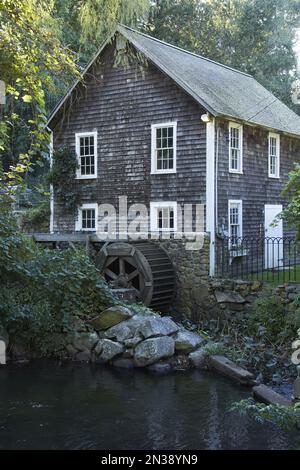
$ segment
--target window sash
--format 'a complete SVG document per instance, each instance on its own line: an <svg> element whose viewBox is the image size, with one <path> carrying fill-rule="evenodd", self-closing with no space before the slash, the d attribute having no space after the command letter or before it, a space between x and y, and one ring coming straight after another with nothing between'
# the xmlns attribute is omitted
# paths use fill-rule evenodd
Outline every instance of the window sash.
<svg viewBox="0 0 300 470"><path fill-rule="evenodd" d="M163 208L157 208L157 226L159 230L174 230L174 209L171 207L165 207Z"/></svg>
<svg viewBox="0 0 300 470"><path fill-rule="evenodd" d="M176 173L176 147L177 129L177 125L176 121L171 123L154 124L152 125L151 150L152 157L151 170L152 173Z"/></svg>
<svg viewBox="0 0 300 470"><path fill-rule="evenodd" d="M81 175L93 175L95 171L95 156L94 147L95 149L94 135L89 135L91 136L79 137L79 151L80 165L80 169Z"/></svg>
<svg viewBox="0 0 300 470"><path fill-rule="evenodd" d="M151 231L158 232L175 232L177 229L177 202L173 201L169 201L153 202L151 200L150 207L150 225Z"/></svg>
<svg viewBox="0 0 300 470"><path fill-rule="evenodd" d="M229 167L230 171L237 172L242 172L242 126L229 124L229 159L230 157Z"/></svg>
<svg viewBox="0 0 300 470"><path fill-rule="evenodd" d="M84 132L75 134L76 140L76 150L78 162L77 178L93 178L97 177L97 132L96 131L92 132Z"/></svg>
<svg viewBox="0 0 300 470"><path fill-rule="evenodd" d="M241 202L229 202L229 237L230 245L236 245L241 243L242 231L242 206Z"/></svg>
<svg viewBox="0 0 300 470"><path fill-rule="evenodd" d="M269 135L269 176L274 177L279 177L279 159L280 145L279 136L273 135Z"/></svg>
<svg viewBox="0 0 300 470"><path fill-rule="evenodd" d="M98 203L86 203L78 207L78 214L77 218L75 222L75 231L89 231L93 232L97 231L98 227Z"/></svg>
<svg viewBox="0 0 300 470"><path fill-rule="evenodd" d="M94 230L96 227L96 213L95 209L81 209L81 223L82 229L87 230Z"/></svg>
<svg viewBox="0 0 300 470"><path fill-rule="evenodd" d="M160 127L156 128L156 136L155 140L156 144L155 150L156 160L156 166L157 170L173 170L174 166L174 129L172 125L167 127Z"/></svg>

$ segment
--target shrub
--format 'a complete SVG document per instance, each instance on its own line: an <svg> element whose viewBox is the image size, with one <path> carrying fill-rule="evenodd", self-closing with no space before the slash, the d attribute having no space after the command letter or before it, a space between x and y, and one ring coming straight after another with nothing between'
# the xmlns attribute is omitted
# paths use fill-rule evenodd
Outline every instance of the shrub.
<svg viewBox="0 0 300 470"><path fill-rule="evenodd" d="M300 325L300 296L288 305L283 297L270 294L257 300L249 312L241 315L233 315L222 322L204 322L199 325L198 331L212 343L218 343L217 353L214 345L212 349L208 344L209 354L224 354L237 363L259 375L261 381L278 383L296 376L296 369L291 360L292 352L292 345Z"/></svg>
<svg viewBox="0 0 300 470"><path fill-rule="evenodd" d="M249 317L247 324L247 329L249 334L265 339L268 343L275 344L291 341L293 340L295 333L300 326L300 309L295 302L289 305L285 304L281 297L273 295L257 300L254 311Z"/></svg>
<svg viewBox="0 0 300 470"><path fill-rule="evenodd" d="M249 316L248 327L249 333L259 336L264 336L268 339L274 341L282 331L285 325L285 309L279 296L272 296L257 300L253 313Z"/></svg>
<svg viewBox="0 0 300 470"><path fill-rule="evenodd" d="M238 411L242 415L248 415L255 419L260 424L267 422L275 424L285 431L289 431L300 425L300 408L299 404L290 407L274 404L267 405L262 403L257 403L251 398L249 399L241 400L240 402L234 403L231 407L231 411Z"/></svg>
<svg viewBox="0 0 300 470"><path fill-rule="evenodd" d="M73 327L75 318L86 320L117 302L103 278L85 251L72 249L60 250L43 249L19 231L11 213L6 212L0 220L0 322L8 331L14 342L19 342L25 345L28 349L36 351L40 354L57 354Z"/></svg>
<svg viewBox="0 0 300 470"><path fill-rule="evenodd" d="M45 232L49 231L50 209L50 200L48 196L38 204L35 205L26 210L24 214L22 214L22 229L26 231L26 230L31 232L36 231L42 232L45 231Z"/></svg>

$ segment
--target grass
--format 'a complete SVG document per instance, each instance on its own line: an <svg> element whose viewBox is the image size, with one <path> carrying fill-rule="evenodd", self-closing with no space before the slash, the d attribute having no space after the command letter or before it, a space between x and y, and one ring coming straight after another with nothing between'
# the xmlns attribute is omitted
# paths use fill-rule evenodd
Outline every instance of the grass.
<svg viewBox="0 0 300 470"><path fill-rule="evenodd" d="M250 274L244 277L245 280L256 281L254 280L262 281L266 281L274 284L290 282L293 283L300 283L300 265L296 265L295 267L277 269L271 270L267 270L259 272L254 274Z"/></svg>

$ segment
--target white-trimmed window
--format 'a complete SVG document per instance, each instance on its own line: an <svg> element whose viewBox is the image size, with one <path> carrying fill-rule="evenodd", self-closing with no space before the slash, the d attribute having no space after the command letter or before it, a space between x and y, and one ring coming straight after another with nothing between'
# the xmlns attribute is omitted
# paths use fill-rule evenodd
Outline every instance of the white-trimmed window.
<svg viewBox="0 0 300 470"><path fill-rule="evenodd" d="M228 200L228 231L229 235L230 245L237 245L241 243L242 231L242 200Z"/></svg>
<svg viewBox="0 0 300 470"><path fill-rule="evenodd" d="M151 174L168 173L176 173L176 152L177 130L177 122L168 122L170 123L153 124L151 127Z"/></svg>
<svg viewBox="0 0 300 470"><path fill-rule="evenodd" d="M96 203L92 203L90 204L84 204L79 207L78 212L78 217L76 223L76 228L75 226L76 231L97 231L98 219L98 204Z"/></svg>
<svg viewBox="0 0 300 470"><path fill-rule="evenodd" d="M279 178L280 176L280 135L278 134L273 133L269 133L269 150L268 155L269 153L268 160L268 174L270 178Z"/></svg>
<svg viewBox="0 0 300 470"><path fill-rule="evenodd" d="M241 124L230 122L229 125L229 172L234 173L243 173L243 127Z"/></svg>
<svg viewBox="0 0 300 470"><path fill-rule="evenodd" d="M177 232L177 202L175 201L167 202L150 202L150 213L151 227L151 231L164 232Z"/></svg>
<svg viewBox="0 0 300 470"><path fill-rule="evenodd" d="M78 179L86 179L97 178L97 131L91 132L75 133L76 149L76 153L78 161L78 165L77 176Z"/></svg>

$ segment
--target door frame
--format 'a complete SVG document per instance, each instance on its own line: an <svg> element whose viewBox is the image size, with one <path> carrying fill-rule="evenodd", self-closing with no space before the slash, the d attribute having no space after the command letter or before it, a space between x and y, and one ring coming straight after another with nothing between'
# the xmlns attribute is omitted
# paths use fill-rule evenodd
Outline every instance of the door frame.
<svg viewBox="0 0 300 470"><path fill-rule="evenodd" d="M264 269L274 269L279 268L283 266L283 243L276 243L275 248L275 253L274 250L274 246L271 241L265 238L283 238L283 223L281 219L279 222L279 226L281 229L281 235L277 237L268 237L266 233L269 226L266 225L266 209L271 209L280 208L276 215L281 213L283 209L283 204L264 204L264 228L265 232L264 261ZM271 250L271 256L269 255Z"/></svg>

